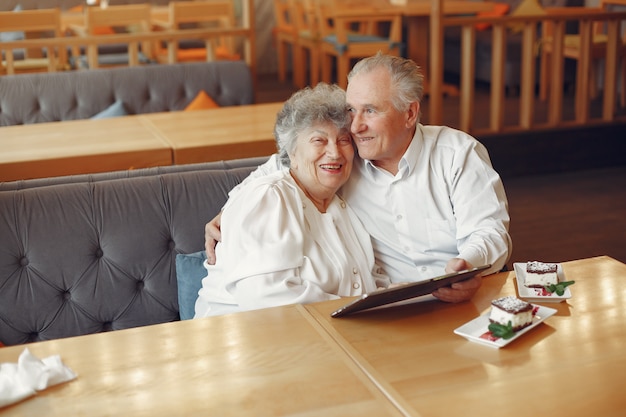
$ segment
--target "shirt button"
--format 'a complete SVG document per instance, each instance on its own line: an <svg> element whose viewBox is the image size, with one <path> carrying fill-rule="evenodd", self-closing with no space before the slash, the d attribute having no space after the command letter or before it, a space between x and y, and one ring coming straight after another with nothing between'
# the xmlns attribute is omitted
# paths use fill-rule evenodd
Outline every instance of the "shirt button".
<svg viewBox="0 0 626 417"><path fill-rule="evenodd" d="M340 204L341 208L346 208L346 203L343 201L342 200Z"/></svg>
<svg viewBox="0 0 626 417"><path fill-rule="evenodd" d="M422 266L421 269L423 271L427 271L428 268L426 266Z"/></svg>
<svg viewBox="0 0 626 417"><path fill-rule="evenodd" d="M359 289L360 288L360 284L358 282L354 282L353 284L353 288L355 289Z"/></svg>
<svg viewBox="0 0 626 417"><path fill-rule="evenodd" d="M402 220L403 216L399 214L399 215L396 216L397 221L398 220Z"/></svg>
<svg viewBox="0 0 626 417"><path fill-rule="evenodd" d="M352 274L357 274L358 273L358 269L356 268L357 267L353 268L352 272L354 273Z"/></svg>

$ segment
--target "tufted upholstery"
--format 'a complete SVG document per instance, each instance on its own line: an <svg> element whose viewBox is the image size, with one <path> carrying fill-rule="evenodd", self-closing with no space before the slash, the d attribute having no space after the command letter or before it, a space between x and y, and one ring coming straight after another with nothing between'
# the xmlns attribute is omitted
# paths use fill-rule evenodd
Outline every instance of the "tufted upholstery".
<svg viewBox="0 0 626 417"><path fill-rule="evenodd" d="M221 61L163 65L154 65L68 72L24 74L0 77L0 126L79 119L86 119L105 109L117 100L121 100L129 114L182 110L203 89L221 106L253 104L254 94L250 71L245 61Z"/></svg>
<svg viewBox="0 0 626 417"><path fill-rule="evenodd" d="M10 345L179 320L175 264L175 254L196 252L204 249L204 226L220 209L226 200L228 191L266 159L251 158L240 160L144 169L140 170L0 183L0 331L0 342Z"/></svg>

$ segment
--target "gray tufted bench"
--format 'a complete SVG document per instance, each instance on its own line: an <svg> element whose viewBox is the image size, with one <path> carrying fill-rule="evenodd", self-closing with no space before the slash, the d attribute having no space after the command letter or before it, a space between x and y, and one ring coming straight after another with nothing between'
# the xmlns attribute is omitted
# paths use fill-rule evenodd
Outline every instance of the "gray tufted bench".
<svg viewBox="0 0 626 417"><path fill-rule="evenodd" d="M121 101L128 114L137 114L181 110L195 98L199 91L203 90L221 106L253 104L254 92L250 69L244 61L218 61L208 62L154 65L67 72L22 74L0 77L0 126L82 119L87 119L106 109L113 104Z"/></svg>
<svg viewBox="0 0 626 417"><path fill-rule="evenodd" d="M175 259L177 253L193 253L204 249L204 225L221 209L227 198L227 192L267 158L252 158L239 160L143 169L139 170L0 183L0 342L8 345L66 337L179 320Z"/></svg>

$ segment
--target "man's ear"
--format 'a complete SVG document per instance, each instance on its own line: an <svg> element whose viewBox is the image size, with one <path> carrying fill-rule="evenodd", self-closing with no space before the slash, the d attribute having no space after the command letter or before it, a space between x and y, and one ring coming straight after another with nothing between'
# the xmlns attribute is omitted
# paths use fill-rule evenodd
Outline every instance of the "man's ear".
<svg viewBox="0 0 626 417"><path fill-rule="evenodd" d="M411 128L414 127L419 120L420 107L420 103L416 101L414 101L410 103L408 108L406 112L407 116L406 125L407 128Z"/></svg>

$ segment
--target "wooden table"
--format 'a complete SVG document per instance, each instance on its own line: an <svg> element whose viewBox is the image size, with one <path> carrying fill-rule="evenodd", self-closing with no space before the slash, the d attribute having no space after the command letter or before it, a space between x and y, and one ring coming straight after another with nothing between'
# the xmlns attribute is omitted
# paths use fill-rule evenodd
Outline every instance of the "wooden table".
<svg viewBox="0 0 626 417"><path fill-rule="evenodd" d="M469 342L452 331L488 310L491 300L500 296L516 294L514 272L502 273L486 277L480 291L471 302L455 305L433 301L340 319L332 319L328 315L344 301L313 304L306 306L329 333L376 382L386 394L400 404L407 414L426 416L459 416L463 415L506 416L622 416L626 407L626 398L622 391L626 377L626 265L607 256L563 263L566 279L577 281L571 288L572 298L564 303L543 305L557 309L557 313L528 333L499 350Z"/></svg>
<svg viewBox="0 0 626 417"><path fill-rule="evenodd" d="M153 127L171 147L175 164L180 164L269 155L276 152L276 146L273 131L277 113L282 107L283 103L268 103L243 106L233 106L187 112L156 113L141 115L142 119Z"/></svg>
<svg viewBox="0 0 626 417"><path fill-rule="evenodd" d="M41 358L57 353L79 375L76 380L39 392L35 397L2 410L3 415L126 415L167 416L176 415L263 416L279 415L318 416L458 416L463 415L500 416L621 416L626 408L626 398L621 394L626 373L626 265L607 256L562 263L566 278L577 282L571 288L572 298L560 304L544 304L558 310L554 316L500 350L469 342L452 331L489 309L491 299L516 293L513 272L488 276L473 301L454 305L430 300L334 320L329 314L348 300L282 307L29 344L31 352ZM25 346L0 348L0 362L15 362Z"/></svg>
<svg viewBox="0 0 626 417"><path fill-rule="evenodd" d="M401 416L399 412L376 386L311 318L303 307L294 306L206 319L178 322L38 343L28 345L31 352L40 358L59 353L65 364L77 373L77 379L48 389L25 401L0 410L3 416L109 416L114 415L159 417L199 415L227 417L264 416ZM15 362L25 346L0 348L0 362Z"/></svg>
<svg viewBox="0 0 626 417"><path fill-rule="evenodd" d="M216 109L143 114L97 120L81 120L0 127L0 141L2 148L0 155L0 181L132 169L156 166L225 160L258 156L266 156L276 152L273 130L277 112L283 107L281 102L254 105L221 107Z"/></svg>
<svg viewBox="0 0 626 417"><path fill-rule="evenodd" d="M168 143L160 136L147 127L139 117L128 116L124 117L95 120L81 120L0 127L0 141L2 148L0 152L0 181L9 181L21 179L122 170L173 164L172 151Z"/></svg>

